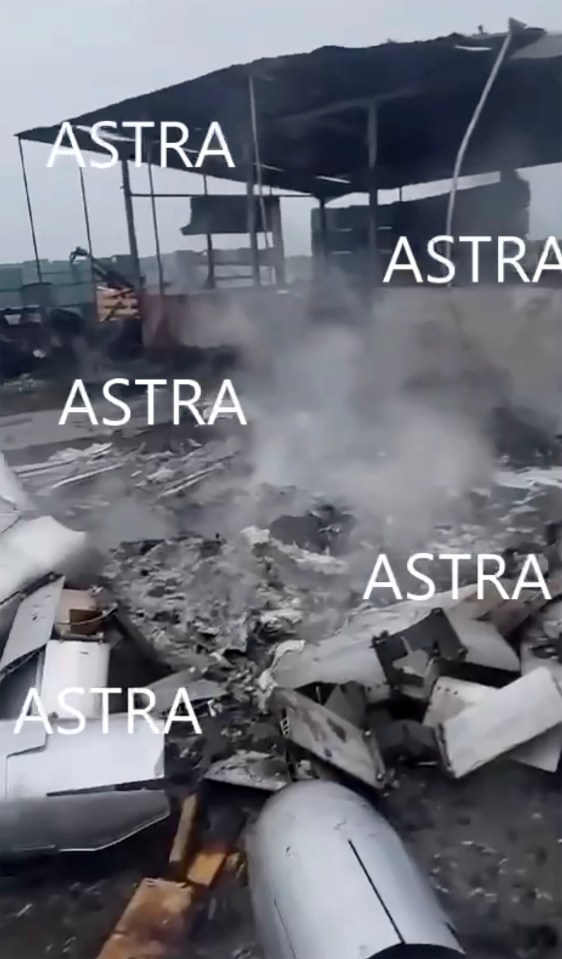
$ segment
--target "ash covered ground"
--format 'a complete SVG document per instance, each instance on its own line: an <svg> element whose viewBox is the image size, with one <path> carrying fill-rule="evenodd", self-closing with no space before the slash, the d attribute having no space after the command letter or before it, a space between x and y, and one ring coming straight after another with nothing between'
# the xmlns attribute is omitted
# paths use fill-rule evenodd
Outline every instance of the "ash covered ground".
<svg viewBox="0 0 562 959"><path fill-rule="evenodd" d="M331 634L355 614L377 553L387 552L397 570L411 551L499 552L507 546L535 544L540 551L544 522L562 520L562 461L555 442L547 440L532 418L523 420L495 394L490 369L451 379L428 391L424 377L412 380L417 364L402 365L399 378L388 349L378 353L376 390L371 363L361 359L364 337L337 329L311 333L299 354L279 348L275 364L234 375L250 425L242 429L234 419L222 419L215 428L169 425L169 393L159 394L157 426L143 429L144 399L134 396L132 422L119 432L72 421L59 428L61 399L46 388L3 389L0 445L40 506L75 528L90 530L104 562L100 573L166 663L223 684L228 694L216 715L204 717L204 740L186 747L196 776L212 760L243 744L273 744L275 731L257 712L249 690L276 643L291 636L311 641ZM435 885L470 954L482 958L557 956L562 932L562 822L559 776L498 761L461 781L449 782L438 767L395 765L392 786L379 802ZM158 872L168 847L164 826L95 857L23 865L2 875L1 934L6 959L49 956L94 959L139 879ZM202 959L259 958L246 888L236 884L213 899L188 953ZM446 570L438 568L436 578L447 589Z"/></svg>

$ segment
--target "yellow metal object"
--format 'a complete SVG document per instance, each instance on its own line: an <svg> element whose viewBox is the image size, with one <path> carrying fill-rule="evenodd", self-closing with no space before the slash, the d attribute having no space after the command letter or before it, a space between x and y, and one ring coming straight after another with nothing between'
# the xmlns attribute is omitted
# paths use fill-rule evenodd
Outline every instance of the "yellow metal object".
<svg viewBox="0 0 562 959"><path fill-rule="evenodd" d="M188 930L188 914L195 898L195 892L192 887L160 879L147 879L140 883L116 927L99 954L98 959L154 959L167 956L181 945Z"/></svg>

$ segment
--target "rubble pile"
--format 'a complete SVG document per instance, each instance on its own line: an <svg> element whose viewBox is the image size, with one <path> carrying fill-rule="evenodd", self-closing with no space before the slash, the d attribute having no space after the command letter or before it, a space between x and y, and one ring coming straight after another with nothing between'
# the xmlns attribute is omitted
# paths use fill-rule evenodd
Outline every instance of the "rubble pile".
<svg viewBox="0 0 562 959"><path fill-rule="evenodd" d="M122 687L135 686L141 673L156 696L158 715L166 717L179 687L185 687L197 709L204 737L182 728L173 774L192 780L206 775L255 785L270 762L282 772L279 780L264 772L268 783L321 774L329 767L380 791L392 785L394 762L439 763L447 775L459 777L501 755L552 772L557 768L562 748L561 639L562 579L556 523L546 530L543 563L553 601L531 591L519 600L504 600L492 584L478 600L476 586L466 582L457 601L446 591L423 603L408 601L379 608L360 602L360 585L370 544L358 543L353 517L335 506L320 502L296 516L281 511L294 503L294 495L265 490L253 513L265 524L226 535L178 531L174 536L130 540L108 554L96 583L98 660L97 681L117 676ZM4 548L16 536L15 551L28 543L25 561L4 572L2 606L12 623L0 665L3 719L13 719L21 702L23 675L39 678L52 700L57 689L48 666L56 648L71 651L57 616L72 595L78 607L94 602L93 594L71 591L65 578L86 548L86 536L66 529L49 517L34 515L16 477L3 462ZM51 492L127 467L136 489L150 488L157 499L174 501L201 480L217 520L226 487L219 477L226 463L234 501L243 483L242 448L238 439L202 445L192 438L180 461L144 450L144 470L139 469L139 450L117 459L112 444L95 444L80 455L60 454L19 471L29 481L48 475ZM20 624L39 610L44 620L32 647L18 648ZM89 655L96 648L82 621L71 637ZM519 551L512 546L505 556L515 576ZM33 548L48 527L48 550ZM124 637L136 648L123 660ZM69 678L61 666L58 686ZM93 706L89 721L99 720ZM263 716L256 736L257 713ZM140 655L143 667L131 663ZM451 530L442 529L443 543Z"/></svg>
<svg viewBox="0 0 562 959"><path fill-rule="evenodd" d="M558 768L562 747L562 573L559 565L550 571L547 580L552 602L531 593L524 601L503 600L495 590L478 600L475 587L464 587L459 601L453 601L449 592L438 595L428 605L409 601L381 609L364 609L351 613L346 623L330 638L296 648L279 647L268 670L258 679L269 706L281 714L281 727L291 746L376 788L392 785L392 764L398 760L440 764L445 774L459 778L498 757L521 762L552 773ZM355 754L359 739L370 758L368 775L365 770L365 753ZM388 768L383 774L381 756L387 760Z"/></svg>
<svg viewBox="0 0 562 959"><path fill-rule="evenodd" d="M173 815L186 793L226 790L226 796L267 795L301 780L337 780L389 808L395 795L410 803L428 769L444 782L469 780L478 768L500 761L554 781L562 750L562 583L559 524L551 523L538 538L536 501L547 503L542 518L552 517L557 471L499 469L496 489L519 496L506 521L434 529L433 550L480 548L503 550L513 578L527 548L537 551L553 600L531 590L508 602L490 584L480 600L468 566L457 600L447 588L447 570L437 569L442 590L430 603L396 602L380 607L360 601L377 540L343 508L289 489L259 488L249 509L244 446L236 439L201 444L192 438L168 451L101 443L57 453L41 463L18 467L16 476L1 460L0 538L0 625L3 648L0 664L0 733L3 769L0 855L23 857L35 851L100 850ZM62 686L106 685L123 689L110 703L111 751L99 735L104 720L98 698L85 698L87 741L31 727L14 747L14 724L30 685L37 686L54 728L62 723L53 705ZM119 524L136 497L156 505L149 526L137 524L134 510L97 567L91 565L91 537L67 528L42 509L73 523L91 511L90 526ZM136 723L134 737L123 735L128 691L139 686L152 691L158 736ZM177 692L186 689L200 725L199 735L187 720L164 732ZM474 496L485 512L490 496L483 490ZM115 491L123 498L108 514Z"/></svg>

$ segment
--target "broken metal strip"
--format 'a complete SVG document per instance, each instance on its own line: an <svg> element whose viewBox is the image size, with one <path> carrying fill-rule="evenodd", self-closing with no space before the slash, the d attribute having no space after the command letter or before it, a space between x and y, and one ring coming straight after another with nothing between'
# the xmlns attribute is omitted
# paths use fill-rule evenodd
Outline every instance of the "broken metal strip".
<svg viewBox="0 0 562 959"><path fill-rule="evenodd" d="M37 237L34 220L27 173L22 141L23 137L18 134L18 146L27 208L37 274L38 283L43 283L41 264L38 249Z"/></svg>

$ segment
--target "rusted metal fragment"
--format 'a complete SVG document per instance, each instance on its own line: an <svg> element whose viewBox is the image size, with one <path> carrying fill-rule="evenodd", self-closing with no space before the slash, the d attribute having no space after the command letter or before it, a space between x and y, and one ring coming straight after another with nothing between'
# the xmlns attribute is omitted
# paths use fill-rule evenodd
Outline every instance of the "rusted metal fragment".
<svg viewBox="0 0 562 959"><path fill-rule="evenodd" d="M198 810L198 800L195 794L184 800L168 863L168 873L171 879L182 880L185 876L187 859L194 840L194 828Z"/></svg>
<svg viewBox="0 0 562 959"><path fill-rule="evenodd" d="M189 915L196 898L195 890L191 887L162 879L152 879L148 878L141 881L117 925L99 954L97 959L158 959L178 950L188 930Z"/></svg>
<svg viewBox="0 0 562 959"><path fill-rule="evenodd" d="M225 867L228 859L235 849L240 832L244 822L244 815L240 810L229 804L216 807L210 811L210 827L207 834L203 839L202 845L192 860L187 873L187 881L202 890L209 889L215 882Z"/></svg>
<svg viewBox="0 0 562 959"><path fill-rule="evenodd" d="M223 841L216 841L196 854L187 873L187 880L195 886L209 888L213 885L223 868L230 853L231 845Z"/></svg>

